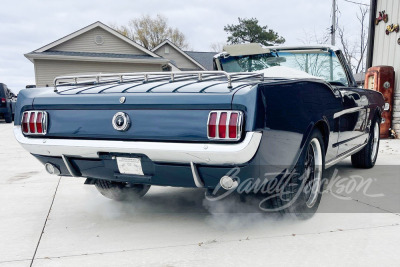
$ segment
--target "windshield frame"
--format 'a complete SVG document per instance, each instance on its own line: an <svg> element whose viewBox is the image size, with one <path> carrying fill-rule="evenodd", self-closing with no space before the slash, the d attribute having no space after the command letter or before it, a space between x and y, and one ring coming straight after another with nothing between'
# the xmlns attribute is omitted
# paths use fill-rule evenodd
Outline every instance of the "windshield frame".
<svg viewBox="0 0 400 267"><path fill-rule="evenodd" d="M356 82L348 64L342 53L339 49L332 49L329 47L293 47L287 48L271 47L271 52L280 52L293 51L297 50L300 52L304 50L310 51L310 50L330 52L334 54L337 58L346 76L347 81L348 85L340 85L332 81L332 85L344 87L357 87ZM227 56L227 52L223 52L216 55L213 60L214 62L214 69L219 70L226 71L223 69L223 65L220 59ZM330 82L324 79L327 83L331 83Z"/></svg>

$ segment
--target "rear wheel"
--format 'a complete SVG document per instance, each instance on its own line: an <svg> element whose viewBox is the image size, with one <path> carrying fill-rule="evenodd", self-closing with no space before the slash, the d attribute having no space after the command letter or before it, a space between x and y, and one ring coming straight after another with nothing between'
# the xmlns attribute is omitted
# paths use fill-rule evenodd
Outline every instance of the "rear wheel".
<svg viewBox="0 0 400 267"><path fill-rule="evenodd" d="M122 182L118 182L103 180L98 180L94 183L97 189L102 195L106 197L114 200L121 201L140 198L144 196L148 191L150 189L150 185L138 184L134 184Z"/></svg>
<svg viewBox="0 0 400 267"><path fill-rule="evenodd" d="M371 168L375 165L378 154L380 137L380 127L379 120L375 120L372 126L370 133L368 142L366 146L361 150L355 154L351 156L352 165L357 168Z"/></svg>
<svg viewBox="0 0 400 267"><path fill-rule="evenodd" d="M285 185L281 192L272 199L272 203L274 210L278 211L283 214L287 213L293 215L299 219L307 219L312 217L317 210L321 200L322 177L323 177L325 157L325 152L322 134L319 130L314 130L308 142L305 147L297 165L296 170L297 174L282 178L283 179L287 179L284 183Z"/></svg>

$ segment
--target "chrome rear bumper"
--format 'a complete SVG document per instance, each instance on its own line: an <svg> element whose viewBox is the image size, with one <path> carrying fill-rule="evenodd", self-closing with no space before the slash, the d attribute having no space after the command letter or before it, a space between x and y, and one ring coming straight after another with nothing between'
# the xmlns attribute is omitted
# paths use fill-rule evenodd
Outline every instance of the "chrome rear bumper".
<svg viewBox="0 0 400 267"><path fill-rule="evenodd" d="M70 157L95 158L99 158L99 153L103 152L108 153L128 153L143 154L149 157L152 161L157 162L180 163L188 164L192 163L210 165L239 165L249 162L254 156L258 149L262 136L262 132L247 132L243 141L239 143L220 144L196 143L147 142L131 141L84 140L68 139L28 138L22 134L20 126L14 126L14 134L18 142L30 153L39 155L60 157L64 155Z"/></svg>

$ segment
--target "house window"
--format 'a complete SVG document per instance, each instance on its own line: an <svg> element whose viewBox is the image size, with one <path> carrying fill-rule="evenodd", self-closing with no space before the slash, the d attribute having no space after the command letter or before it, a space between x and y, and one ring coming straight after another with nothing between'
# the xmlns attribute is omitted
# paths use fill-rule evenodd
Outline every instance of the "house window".
<svg viewBox="0 0 400 267"><path fill-rule="evenodd" d="M170 50L169 52L169 48L170 47L166 46L165 47L164 53L167 54L169 54Z"/></svg>

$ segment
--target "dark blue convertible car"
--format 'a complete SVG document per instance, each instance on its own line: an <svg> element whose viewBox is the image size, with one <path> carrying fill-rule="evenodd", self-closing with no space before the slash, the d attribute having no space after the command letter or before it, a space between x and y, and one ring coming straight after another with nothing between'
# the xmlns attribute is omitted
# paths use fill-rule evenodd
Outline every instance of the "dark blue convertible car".
<svg viewBox="0 0 400 267"><path fill-rule="evenodd" d="M354 167L369 168L374 166L378 154L380 122L385 103L381 94L375 91L358 88L340 50L328 47L263 47L252 44L228 47L214 58L215 71L107 74L57 77L53 88L41 88L20 91L16 110L14 134L23 147L44 164L49 173L66 176L85 177L87 184L94 184L104 196L118 200L145 195L151 185L204 188L211 194L214 189L233 190L244 183L259 183L263 178L267 181L288 180L284 183L287 193L271 198L271 205L285 212L291 212L301 218L310 216L317 210L321 197L323 170L351 155Z"/></svg>

